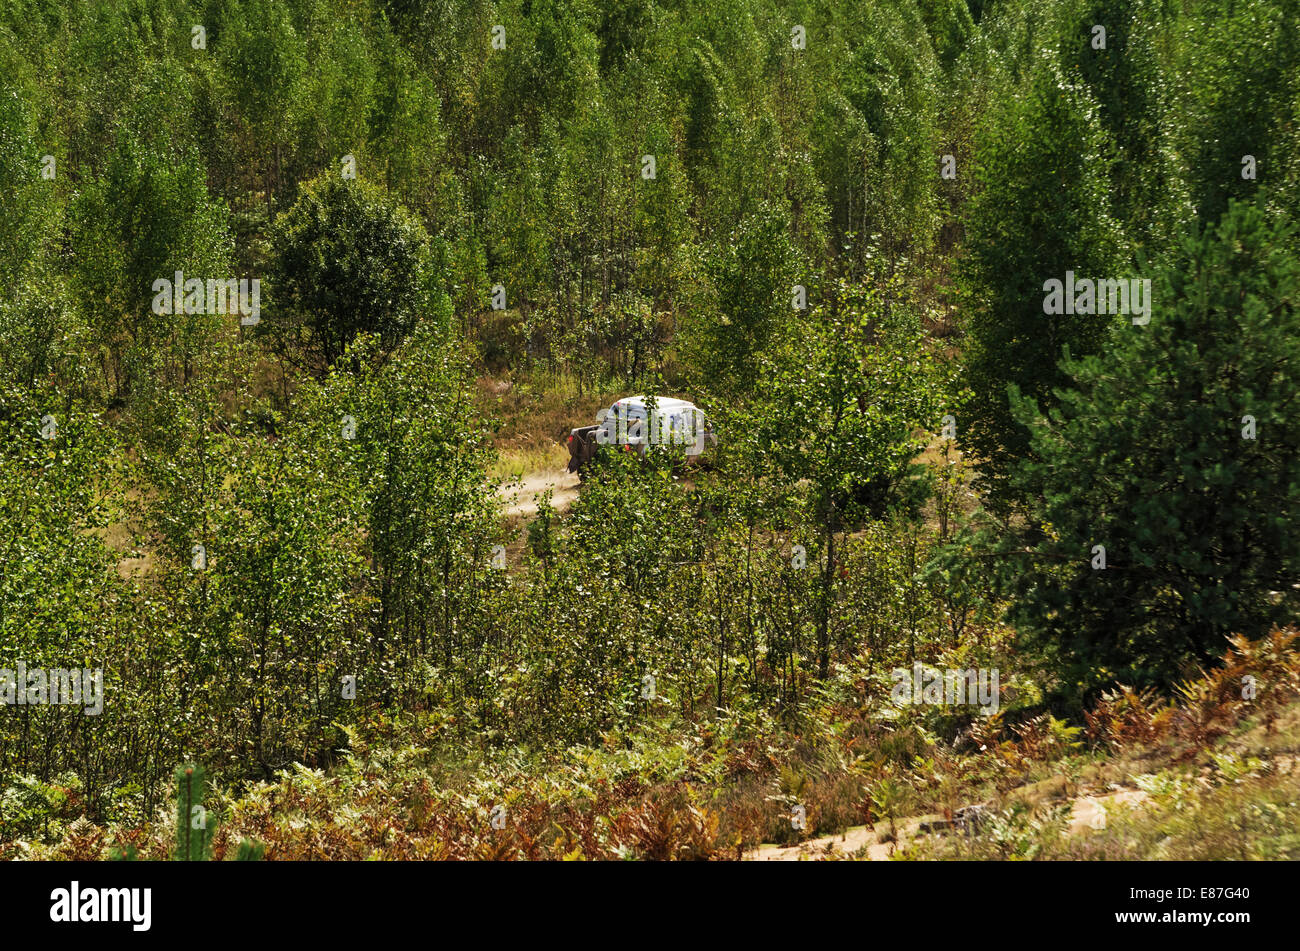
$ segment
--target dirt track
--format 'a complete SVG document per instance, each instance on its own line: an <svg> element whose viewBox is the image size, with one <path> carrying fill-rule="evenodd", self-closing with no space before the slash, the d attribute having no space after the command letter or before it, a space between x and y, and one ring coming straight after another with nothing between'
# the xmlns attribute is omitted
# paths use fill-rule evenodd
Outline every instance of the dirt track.
<svg viewBox="0 0 1300 951"><path fill-rule="evenodd" d="M559 512L565 511L578 497L579 478L577 474L561 469L552 471L529 473L523 479L522 483L508 484L501 488L501 497L504 503L503 514L509 517L536 514L538 497L548 489L552 491L551 505Z"/></svg>
<svg viewBox="0 0 1300 951"><path fill-rule="evenodd" d="M803 861L857 856L875 861L888 860L891 854L890 843L880 841L878 830L888 829L888 822L880 822L873 829L862 826L853 827L840 834L818 837L793 846L763 845L747 854L746 859L757 861ZM1074 797L1068 830L1071 835L1086 835L1100 823L1104 823L1107 810L1141 807L1147 796L1138 790L1122 789ZM921 822L939 820L938 815L898 820L897 827L899 842L903 845L920 834Z"/></svg>

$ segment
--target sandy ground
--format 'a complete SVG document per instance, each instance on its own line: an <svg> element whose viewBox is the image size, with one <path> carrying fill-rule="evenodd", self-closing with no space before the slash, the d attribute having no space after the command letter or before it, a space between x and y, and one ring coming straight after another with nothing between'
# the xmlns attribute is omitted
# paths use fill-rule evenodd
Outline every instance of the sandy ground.
<svg viewBox="0 0 1300 951"><path fill-rule="evenodd" d="M762 861L812 861L833 858L846 858L856 856L863 848L867 848L866 857L873 861L888 860L890 853L890 843L879 841L876 831L863 826L856 826L836 835L812 839L795 846L784 847L764 845L745 856L747 860ZM906 841L908 828L914 832L918 822L904 820L897 825L901 840Z"/></svg>
<svg viewBox="0 0 1300 951"><path fill-rule="evenodd" d="M565 511L578 497L579 476L575 473L571 473L564 469L529 473L523 479L522 484L509 484L502 487L501 496L504 503L503 513L507 516L528 516L537 513L537 498L548 489L552 491L551 505L559 512Z"/></svg>
<svg viewBox="0 0 1300 951"><path fill-rule="evenodd" d="M878 833L888 831L888 822L881 822L874 829L863 826L852 827L839 834L815 838L794 846L763 845L747 854L746 859L756 861L808 861L855 857L878 861L889 860L891 849L889 842L881 842ZM1146 798L1146 793L1133 789L1123 789L1106 793L1081 796L1074 798L1069 830L1072 835L1088 834L1098 823L1105 821L1105 813L1111 810L1138 807ZM937 815L898 820L897 829L900 846L915 838L922 821L938 819Z"/></svg>

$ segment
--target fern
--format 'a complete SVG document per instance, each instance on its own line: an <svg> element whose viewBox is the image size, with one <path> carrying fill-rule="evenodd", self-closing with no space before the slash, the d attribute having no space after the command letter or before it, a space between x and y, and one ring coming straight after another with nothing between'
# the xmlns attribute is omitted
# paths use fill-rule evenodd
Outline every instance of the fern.
<svg viewBox="0 0 1300 951"><path fill-rule="evenodd" d="M190 763L178 768L175 775L177 784L176 801L176 842L172 857L175 861L205 861L211 859L216 826L203 803L207 791L205 771L201 765ZM240 842L236 855L236 861L259 861L265 857L265 844L245 839ZM134 848L120 858L135 859Z"/></svg>

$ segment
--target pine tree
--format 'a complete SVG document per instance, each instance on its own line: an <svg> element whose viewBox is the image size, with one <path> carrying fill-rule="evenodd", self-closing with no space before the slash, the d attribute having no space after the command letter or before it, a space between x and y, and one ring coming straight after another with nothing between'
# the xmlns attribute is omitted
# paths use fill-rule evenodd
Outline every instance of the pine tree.
<svg viewBox="0 0 1300 951"><path fill-rule="evenodd" d="M203 802L206 792L206 782L205 771L201 765L191 763L179 766L174 776L177 783L176 806L176 844L172 859L179 861L202 861L211 858L212 837L215 832L215 820L210 820Z"/></svg>
<svg viewBox="0 0 1300 951"><path fill-rule="evenodd" d="M1046 407L1052 403L1052 389L1066 382L1057 366L1066 346L1078 357L1098 351L1114 318L1103 315L1044 314L1044 281L1063 278L1067 269L1086 277L1119 276L1119 226L1110 213L1109 174L1111 146L1100 124L1095 103L1083 86L1065 82L1054 63L1047 62L1026 90L1015 93L988 130L978 161L981 189L971 203L967 227L967 247L960 274L967 312L968 351L964 368L972 396L958 415L962 448L973 451L998 506L1007 504L1006 477L1010 467L1030 450L1028 434L1013 418L1006 390L1011 383Z"/></svg>
<svg viewBox="0 0 1300 951"><path fill-rule="evenodd" d="M1082 687L1120 679L1133 683L1165 683L1222 654L1228 634L1258 635L1295 608L1300 540L1293 528L1300 513L1300 307L1300 264L1286 251L1295 226L1269 220L1258 208L1234 203L1215 228L1184 238L1181 257L1156 280L1150 324L1119 330L1108 353L1065 362L1072 388L1058 392L1061 407L1043 418L1030 398L1015 398L1018 419L1031 430L1035 459L1021 464L1014 479L1020 488L1041 487L1042 497L1030 501L1033 529L1018 540L1030 563L1016 565L1014 623L1040 650L1061 654L1062 668Z"/></svg>

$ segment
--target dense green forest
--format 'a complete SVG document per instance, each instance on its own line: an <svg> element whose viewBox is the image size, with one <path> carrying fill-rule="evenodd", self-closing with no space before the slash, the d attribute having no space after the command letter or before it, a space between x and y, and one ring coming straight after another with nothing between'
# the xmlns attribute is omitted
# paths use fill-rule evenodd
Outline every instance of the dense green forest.
<svg viewBox="0 0 1300 951"><path fill-rule="evenodd" d="M226 822L286 857L382 854L392 840L358 831L356 846L305 845L275 817L339 827L379 770L403 778L389 808L413 838L436 825L439 846L392 855L660 857L730 853L961 798L955 775L1002 789L1025 770L989 760L1013 734L1042 761L1107 748L1096 710L1154 711L1159 697L1191 697L1213 678L1232 637L1263 694L1299 689L1292 640L1300 583L1300 9L1285 0L816 0L0 0L0 668L102 671L102 710L20 699L25 683L0 684L0 857L106 834L104 848L163 841L178 764L204 765ZM572 504L512 513L503 481L562 456L564 436L614 398L640 393L686 396L706 411L719 436L706 465L687 469L670 453L605 457ZM891 705L892 672L915 665L1001 672L997 713L958 703ZM354 781L366 788L312 813L302 797ZM681 839L659 849L627 845L658 821ZM488 811L505 802L516 839L494 839Z"/></svg>

